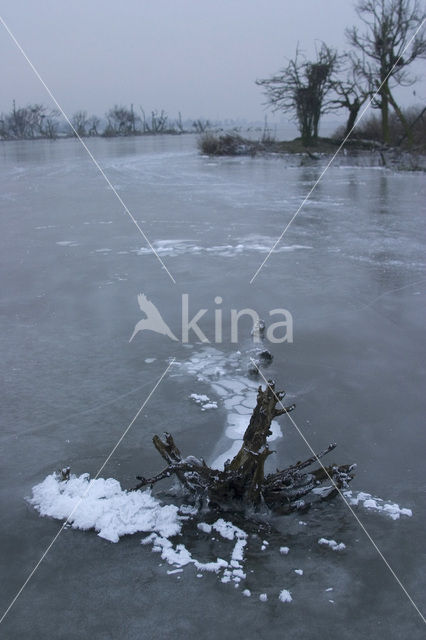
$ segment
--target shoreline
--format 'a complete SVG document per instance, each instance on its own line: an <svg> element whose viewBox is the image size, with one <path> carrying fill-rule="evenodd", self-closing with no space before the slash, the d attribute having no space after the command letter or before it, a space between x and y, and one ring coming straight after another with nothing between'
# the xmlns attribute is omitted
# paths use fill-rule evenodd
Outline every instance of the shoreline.
<svg viewBox="0 0 426 640"><path fill-rule="evenodd" d="M342 140L331 138L319 138L315 144L304 146L299 137L292 140L276 140L272 138L254 139L244 137L234 131L216 130L202 133L189 131L176 132L170 131L158 133L149 132L126 135L105 136L101 135L82 136L83 140L101 139L106 140L165 137L193 136L197 138L196 144L201 155L208 157L249 157L264 156L300 159L300 165L312 166L338 153L339 160L348 159L355 160L357 164L391 169L401 171L426 172L426 149L422 146L411 148L390 146L374 140L356 139L349 139L339 151ZM44 136L28 138L0 138L0 143L39 142L48 142L52 143L64 140L79 140L75 135L60 135L54 138L49 138Z"/></svg>
<svg viewBox="0 0 426 640"><path fill-rule="evenodd" d="M198 144L201 154L208 156L248 156L269 155L293 157L301 157L301 164L313 164L325 158L333 157L339 149L342 140L327 138L319 138L316 143L309 146L304 146L299 138L292 140L277 141L272 139L256 140L241 137L237 134L226 133L220 135L207 133L199 138ZM426 150L422 147L412 149L397 147L392 147L373 140L353 139L347 141L339 152L344 157L355 158L372 161L372 166L379 166L408 171L426 171Z"/></svg>

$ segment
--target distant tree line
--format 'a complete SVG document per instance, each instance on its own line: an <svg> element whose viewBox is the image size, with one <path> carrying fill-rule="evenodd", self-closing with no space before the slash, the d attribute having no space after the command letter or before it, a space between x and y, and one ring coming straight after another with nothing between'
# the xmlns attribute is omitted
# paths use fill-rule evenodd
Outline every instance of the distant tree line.
<svg viewBox="0 0 426 640"><path fill-rule="evenodd" d="M14 100L11 112L4 114L0 114L0 138L7 139L13 139L54 138L57 136L58 128L58 117L59 113L55 110L50 110L40 104L34 104L17 108Z"/></svg>
<svg viewBox="0 0 426 640"><path fill-rule="evenodd" d="M397 104L394 94L395 87L413 85L417 79L409 73L408 68L415 60L426 57L426 30L421 28L426 15L420 8L419 0L358 0L356 10L365 30L353 27L346 30L346 36L351 49L341 54L323 42L317 49L315 60L308 60L298 47L295 57L289 60L287 66L273 76L255 81L264 89L268 105L274 110L290 114L297 123L302 141L306 146L317 143L320 119L323 114L344 108L348 114L346 126L341 136L345 137L353 130L362 107L369 99L373 108L380 110L380 132L375 132L383 143L391 143L391 124L398 122L402 138L410 145L413 141L413 127L425 115L422 108L408 114Z"/></svg>
<svg viewBox="0 0 426 640"><path fill-rule="evenodd" d="M10 113L0 113L0 140L49 138L55 140L58 136L65 137L72 137L77 135L81 137L94 136L112 137L117 136L134 136L148 134L163 134L202 133L212 126L209 121L200 119L183 121L180 112L177 119L170 119L167 113L163 110L153 110L147 115L141 106L136 113L133 104L129 107L117 105L108 110L103 120L95 115L89 116L86 110L79 110L70 117L71 126L62 120L58 110L48 108L40 104L30 104L24 107L17 107L14 100Z"/></svg>

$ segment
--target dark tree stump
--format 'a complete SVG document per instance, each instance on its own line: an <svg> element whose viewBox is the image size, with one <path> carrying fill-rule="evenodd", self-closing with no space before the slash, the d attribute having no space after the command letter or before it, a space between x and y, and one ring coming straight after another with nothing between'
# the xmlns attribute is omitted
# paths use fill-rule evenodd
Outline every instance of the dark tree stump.
<svg viewBox="0 0 426 640"><path fill-rule="evenodd" d="M331 466L326 468L322 465L310 472L303 471L335 448L336 444L331 444L322 452L304 461L300 461L285 469L265 476L264 467L268 456L274 452L269 449L267 439L271 432L271 423L277 417L288 413L294 410L295 404L285 407L280 403L286 393L282 391L276 392L274 383L271 379L264 390L259 385L256 404L243 438L243 443L239 451L233 459L226 462L223 471L209 468L204 461L192 456L183 458L171 435L167 433L162 437L154 436L153 444L169 466L156 476L148 479L138 476L139 483L134 490L153 485L162 479L175 475L190 497L199 501L205 501L211 506L238 508L242 509L248 506L258 507L262 504L277 512L284 513L308 507L302 499L314 489L319 489L323 483L329 484L314 495L321 500L333 497L352 480L355 465Z"/></svg>

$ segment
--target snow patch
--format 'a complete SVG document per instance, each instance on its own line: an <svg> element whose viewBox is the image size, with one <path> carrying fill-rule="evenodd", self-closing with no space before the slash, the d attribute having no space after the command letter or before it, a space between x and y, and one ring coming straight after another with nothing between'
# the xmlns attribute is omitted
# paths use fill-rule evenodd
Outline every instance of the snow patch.
<svg viewBox="0 0 426 640"><path fill-rule="evenodd" d="M204 522L202 522L197 524L197 528L205 533L210 534L212 530L212 526Z"/></svg>
<svg viewBox="0 0 426 640"><path fill-rule="evenodd" d="M279 600L284 603L288 602L292 602L292 597L290 591L289 591L285 589L282 589L279 595Z"/></svg>
<svg viewBox="0 0 426 640"><path fill-rule="evenodd" d="M344 495L348 500L351 505L360 505L369 510L382 513L395 520L399 519L402 516L412 517L412 509L401 507L396 503L390 502L377 497L373 497L370 493L360 492L356 493L352 491L348 490L343 492Z"/></svg>
<svg viewBox="0 0 426 640"><path fill-rule="evenodd" d="M201 394L192 393L189 397L194 400L197 404L201 406L201 408L203 411L207 409L217 409L217 402L215 401L211 401L207 395Z"/></svg>
<svg viewBox="0 0 426 640"><path fill-rule="evenodd" d="M67 521L72 528L84 530L95 529L100 537L116 543L121 536L141 532L154 532L165 537L176 535L181 531L181 520L176 505L162 505L147 491L128 492L121 489L120 483L113 479L91 479L88 473L79 476L71 475L69 480L62 481L57 473L46 476L44 481L34 487L29 501L41 515Z"/></svg>
<svg viewBox="0 0 426 640"><path fill-rule="evenodd" d="M230 258L246 253L260 253L265 254L269 252L274 239L266 236L256 236L243 238L235 244L226 244L210 246L211 247L197 245L193 241L180 239L170 240L160 240L153 242L156 253L161 256L174 257L187 254L198 255L212 255ZM274 249L274 253L278 253L291 252L301 250L312 249L313 246L294 244L292 245L281 245ZM141 256L150 254L152 250L149 248L143 247L135 252Z"/></svg>
<svg viewBox="0 0 426 640"><path fill-rule="evenodd" d="M345 549L346 545L343 543L338 543L334 540L332 539L320 538L317 543L324 546L328 546L330 548L334 551L340 551Z"/></svg>

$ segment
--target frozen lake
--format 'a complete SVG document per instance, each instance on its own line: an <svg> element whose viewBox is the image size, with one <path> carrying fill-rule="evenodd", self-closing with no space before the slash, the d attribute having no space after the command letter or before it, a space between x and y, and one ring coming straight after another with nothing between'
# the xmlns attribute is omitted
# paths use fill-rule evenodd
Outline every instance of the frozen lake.
<svg viewBox="0 0 426 640"><path fill-rule="evenodd" d="M425 462L425 218L425 175L365 166L344 156L326 175L252 284L250 280L319 174L325 161L303 163L300 158L208 158L199 156L194 136L89 140L91 150L177 282L173 284L77 140L2 143L0 147L2 367L1 437L2 478L1 561L1 610L5 610L60 527L58 520L42 518L26 500L35 484L67 464L75 474L96 473L173 357L177 359L100 476L117 479L123 488L133 487L136 475L152 476L164 467L151 442L152 434L170 430L184 455L204 456L210 464L231 449L234 437L230 380L239 380L242 406L254 391L245 373L244 353L250 347L250 323L241 321L240 342L230 343L230 309L254 308L268 324L270 309L284 308L292 312L295 342L273 345L274 362L267 372L298 406L292 416L316 451L335 441L339 446L327 462L358 463L352 491L368 493L412 510L412 517L392 518L358 504L354 510L421 611L425 604L424 533L426 525ZM239 638L319 638L424 638L422 620L346 506L339 498L306 513L277 518L260 529L228 513L227 519L247 533L243 580L228 582L189 563L177 572L136 534L114 544L89 531L65 529L2 624L2 637L9 638ZM209 309L198 324L213 344L202 346L192 332L189 346L152 332L141 332L128 342L141 315L136 296L141 291L155 304L173 332L180 337L182 293L189 296L190 314ZM220 533L214 538L198 528L197 518L186 521L179 540L202 563L229 556L233 546ZM281 467L311 455L289 420L281 417L271 465ZM216 297L222 297L223 343L213 345ZM340 553L317 543L323 537L346 545ZM207 409L190 394L205 395L218 406ZM283 589L290 591L292 603L278 599Z"/></svg>

